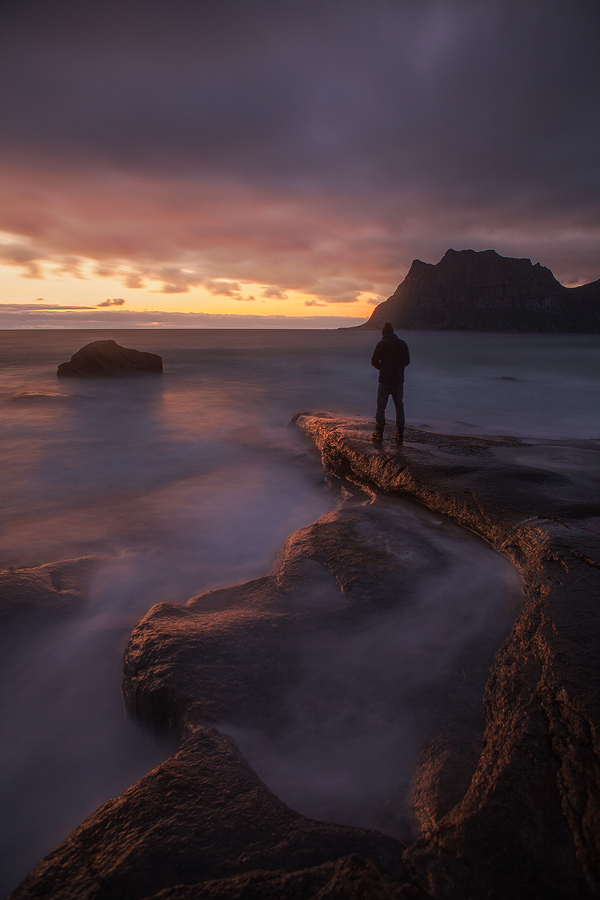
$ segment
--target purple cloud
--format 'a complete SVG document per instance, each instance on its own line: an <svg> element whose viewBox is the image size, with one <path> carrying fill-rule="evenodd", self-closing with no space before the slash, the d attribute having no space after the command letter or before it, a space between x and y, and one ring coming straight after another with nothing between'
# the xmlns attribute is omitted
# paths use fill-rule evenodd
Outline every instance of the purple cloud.
<svg viewBox="0 0 600 900"><path fill-rule="evenodd" d="M362 290L385 296L398 284L414 256L435 263L449 247L495 248L504 255L528 256L549 266L565 284L600 278L600 182L597 163L600 128L599 5L585 0L536 0L518 5L508 0L424 0L416 4L373 0L368 5L345 0L199 4L181 0L152 0L152 11L136 0L81 5L63 0L12 3L0 36L0 94L5 138L0 149L0 178L4 185L0 228L30 241L5 250L5 259L35 278L46 264L77 275L80 258L97 260L99 274L117 273L131 288L159 278L163 293L185 293L193 286L254 281L278 292L303 291L326 303L347 303Z"/></svg>

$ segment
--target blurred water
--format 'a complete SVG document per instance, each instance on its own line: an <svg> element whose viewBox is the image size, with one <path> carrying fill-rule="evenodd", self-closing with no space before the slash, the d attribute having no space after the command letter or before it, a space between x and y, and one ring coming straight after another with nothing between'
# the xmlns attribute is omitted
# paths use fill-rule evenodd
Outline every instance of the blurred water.
<svg viewBox="0 0 600 900"><path fill-rule="evenodd" d="M509 633L522 601L522 580L510 563L472 533L415 504L380 497L363 512L381 523L382 511L390 531L380 531L377 546L394 546L403 572L394 585L387 583L387 609L363 611L357 627L331 626L300 641L298 679L284 702L286 729L267 727L250 729L228 724L223 728L235 738L248 760L271 789L293 808L312 818L378 830L407 841L417 836L410 802L413 776L420 752L433 737L448 732L454 745L452 777L456 784L462 765L476 753L483 724L483 693L493 656ZM300 608L314 602L309 591L300 589L292 602ZM365 521L360 529L373 547L373 532ZM329 602L337 606L340 595L332 590ZM316 602L323 606L327 601L321 592Z"/></svg>
<svg viewBox="0 0 600 900"><path fill-rule="evenodd" d="M277 331L0 332L0 461L2 472L0 567L29 566L90 553L109 557L94 579L87 608L61 622L12 630L4 641L0 675L5 693L0 710L3 746L0 770L2 887L7 891L53 846L102 801L119 792L170 752L124 718L119 692L122 651L132 625L145 610L160 600L182 602L199 591L265 574L285 536L334 507L338 499L325 489L319 463L288 423L297 409L322 409L372 416L377 374L368 362L378 334L352 331ZM434 430L556 437L600 437L600 337L593 336L512 335L407 333L413 361L407 372L406 405L408 423ZM56 367L87 342L104 338L163 355L165 376L129 381L57 380ZM490 588L476 578L472 604Z"/></svg>

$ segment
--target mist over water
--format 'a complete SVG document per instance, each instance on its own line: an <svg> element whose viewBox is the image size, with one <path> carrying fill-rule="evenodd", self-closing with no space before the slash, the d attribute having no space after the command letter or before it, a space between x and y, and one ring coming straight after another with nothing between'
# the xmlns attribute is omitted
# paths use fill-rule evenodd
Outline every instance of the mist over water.
<svg viewBox="0 0 600 900"><path fill-rule="evenodd" d="M280 798L305 815L337 823L372 828L405 840L416 834L410 809L411 783L420 751L433 736L448 730L465 757L483 724L482 695L494 654L509 633L522 598L522 580L514 568L483 541L440 516L409 502L398 504L378 498L371 509L384 510L394 523L393 541L408 573L402 590L390 597L391 607L365 615L356 628L331 628L308 638L301 649L301 674L286 703L287 724L285 730L254 730L225 725L259 775ZM313 601L300 591L296 605Z"/></svg>
<svg viewBox="0 0 600 900"><path fill-rule="evenodd" d="M1 568L29 566L90 554L105 557L92 580L86 606L57 620L20 618L4 627L0 662L2 750L0 772L2 889L7 892L46 853L102 802L121 791L172 751L125 719L120 694L122 651L134 622L157 601L182 602L206 589L236 583L266 573L286 536L337 506L340 498L325 485L319 461L288 423L296 409L323 409L372 417L377 374L368 362L378 334L361 332L211 331L49 332L0 332L0 459L3 474ZM332 675L321 666L326 654L335 664L335 685L355 684L349 706L373 720L360 684L378 684L394 658L393 688L413 704L417 692L405 663L442 622L449 672L473 630L485 636L502 609L513 608L515 586L502 561L479 541L475 564L459 529L448 529L439 548L448 563L443 586L423 578L410 620L400 625L379 622L349 645L335 635L307 650L306 675L291 703L297 715L284 745L274 748L264 736L248 736L246 752L271 765L270 786L297 808L363 824L386 791L405 792L420 729L405 724L422 713L383 699L382 726L335 739L336 689L324 701L318 742L305 724L314 698ZM405 334L414 361L406 373L407 423L435 430L532 436L539 439L600 437L599 337L592 336ZM56 379L56 367L89 341L106 338L163 355L164 377L108 382ZM381 757L375 785L358 775L365 757ZM428 535L432 525L405 513L416 534ZM407 774L387 777L400 748ZM453 638L453 622L464 623ZM469 592L452 590L469 582Z"/></svg>

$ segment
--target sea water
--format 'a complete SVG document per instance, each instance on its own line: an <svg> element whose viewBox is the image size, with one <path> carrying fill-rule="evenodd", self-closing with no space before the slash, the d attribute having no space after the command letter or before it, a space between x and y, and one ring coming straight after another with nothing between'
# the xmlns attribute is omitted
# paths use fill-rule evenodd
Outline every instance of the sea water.
<svg viewBox="0 0 600 900"><path fill-rule="evenodd" d="M373 417L377 375L369 361L378 333L355 331L53 331L0 331L0 393L2 481L0 567L30 566L90 554L106 557L93 579L87 607L61 620L9 630L2 644L0 723L2 730L0 777L0 890L8 891L45 854L103 801L117 794L172 752L172 745L155 739L124 716L120 692L122 650L135 621L156 601L184 602L193 594L266 574L285 536L336 507L341 497L325 483L318 458L288 422L297 409L323 410ZM458 333L406 333L413 361L406 374L406 422L424 429L467 434L510 434L545 440L600 438L600 337L577 335L505 335ZM322 759L301 746L278 755L260 736L236 735L261 776L289 803L310 816L335 807L334 820L386 829L385 820L365 811L381 802L381 777L372 785L373 766L390 779L406 736L390 737L396 726L353 754L324 731ZM432 622L441 620L457 647L465 640L446 617L459 593L462 613L483 632L499 608L509 608L519 584L509 565L483 543L465 545L465 532L445 529L437 544L449 563L444 585L422 582L424 620L411 623L410 642L431 640ZM165 375L129 380L56 379L56 367L91 340L107 339L162 355ZM361 649L337 647L339 672L345 672L344 653L370 662L367 681L378 682L373 660L397 657L397 641L382 654L369 652L381 639L367 634ZM407 506L405 520L419 538L430 541L436 523ZM319 681L313 665L307 681Z"/></svg>

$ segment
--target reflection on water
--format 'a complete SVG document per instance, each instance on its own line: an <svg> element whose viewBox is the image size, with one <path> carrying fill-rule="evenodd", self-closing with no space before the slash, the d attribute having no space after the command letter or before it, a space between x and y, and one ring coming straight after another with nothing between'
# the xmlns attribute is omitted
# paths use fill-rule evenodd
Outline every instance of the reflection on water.
<svg viewBox="0 0 600 900"><path fill-rule="evenodd" d="M170 751L124 720L119 693L121 652L135 619L157 600L181 601L210 587L234 583L265 573L286 536L331 509L337 499L325 490L320 465L287 423L296 409L309 408L371 416L377 375L368 362L378 335L364 332L65 332L0 332L0 461L3 472L1 566L30 566L91 553L108 557L95 578L86 609L54 623L17 622L4 640L0 674L5 689L0 718L4 732L0 788L7 826L1 836L5 891L98 803L115 794ZM408 334L413 362L407 373L406 404L409 424L461 432L531 434L543 437L599 437L600 384L596 364L600 340L594 336ZM104 337L164 356L163 379L56 381L56 367L89 341Z"/></svg>

